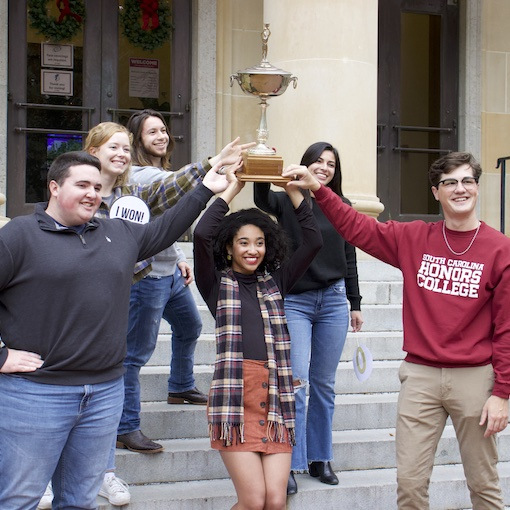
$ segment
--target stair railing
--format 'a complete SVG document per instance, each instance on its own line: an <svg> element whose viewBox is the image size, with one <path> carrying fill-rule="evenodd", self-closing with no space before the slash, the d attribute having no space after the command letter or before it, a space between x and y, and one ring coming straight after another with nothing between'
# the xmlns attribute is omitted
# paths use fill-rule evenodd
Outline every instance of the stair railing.
<svg viewBox="0 0 510 510"><path fill-rule="evenodd" d="M500 231L505 234L505 206L506 184L506 161L510 159L510 156L504 157L498 158L497 163L496 169L501 168L501 178L500 201Z"/></svg>

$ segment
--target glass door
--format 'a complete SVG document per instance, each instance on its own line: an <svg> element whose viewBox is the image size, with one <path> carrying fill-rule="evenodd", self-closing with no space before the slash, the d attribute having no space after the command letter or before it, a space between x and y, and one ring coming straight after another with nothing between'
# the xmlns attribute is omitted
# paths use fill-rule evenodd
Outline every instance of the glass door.
<svg viewBox="0 0 510 510"><path fill-rule="evenodd" d="M51 162L62 152L81 149L87 131L97 123L108 120L125 123L133 112L148 107L164 113L177 142L172 161L175 169L189 161L190 155L190 8L188 0L159 0L157 10L138 0L111 1L107 0L57 1L9 0L9 66L7 209L8 217L31 213L34 203L47 199L46 174Z"/></svg>
<svg viewBox="0 0 510 510"><path fill-rule="evenodd" d="M379 218L406 221L417 219L436 221L440 217L439 205L432 195L428 178L428 170L432 162L444 154L457 149L458 99L459 15L457 2L449 0L387 0L379 2L378 123L378 195L386 208Z"/></svg>

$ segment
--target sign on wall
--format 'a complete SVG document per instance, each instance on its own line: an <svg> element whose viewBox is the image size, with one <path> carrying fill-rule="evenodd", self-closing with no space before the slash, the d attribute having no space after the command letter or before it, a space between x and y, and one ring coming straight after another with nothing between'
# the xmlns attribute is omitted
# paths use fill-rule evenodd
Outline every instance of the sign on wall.
<svg viewBox="0 0 510 510"><path fill-rule="evenodd" d="M137 58L129 58L129 97L159 98L159 59Z"/></svg>
<svg viewBox="0 0 510 510"><path fill-rule="evenodd" d="M67 71L51 69L41 69L41 94L45 95L68 96L73 96L73 71Z"/></svg>
<svg viewBox="0 0 510 510"><path fill-rule="evenodd" d="M41 43L41 66L43 67L62 68L73 69L73 45L66 45L46 43Z"/></svg>

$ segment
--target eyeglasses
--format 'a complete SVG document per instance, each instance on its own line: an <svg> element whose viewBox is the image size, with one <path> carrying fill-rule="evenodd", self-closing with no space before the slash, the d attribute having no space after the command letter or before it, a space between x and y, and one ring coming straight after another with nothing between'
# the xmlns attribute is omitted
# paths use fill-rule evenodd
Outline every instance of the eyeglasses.
<svg viewBox="0 0 510 510"><path fill-rule="evenodd" d="M452 178L448 178L442 180L438 182L437 187L441 185L447 190L453 190L457 188L459 181L460 180ZM478 183L478 178L474 177L464 177L460 182L465 189L471 189L475 188Z"/></svg>

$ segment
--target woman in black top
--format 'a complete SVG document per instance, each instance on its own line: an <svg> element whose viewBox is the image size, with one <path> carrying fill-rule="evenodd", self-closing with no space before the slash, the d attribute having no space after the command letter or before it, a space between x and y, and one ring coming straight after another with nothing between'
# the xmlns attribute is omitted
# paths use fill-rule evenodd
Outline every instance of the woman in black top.
<svg viewBox="0 0 510 510"><path fill-rule="evenodd" d="M291 358L295 380L302 381L296 392L296 446L293 451L288 490L289 495L298 491L293 472L308 470L311 476L318 477L321 482L334 485L339 482L330 464L333 459L332 436L332 423L335 401L335 376L345 340L349 323L348 300L350 304L350 322L354 331L359 331L362 323L355 248L344 240L323 214L313 198L307 195L324 240L324 245L303 275L285 298L285 307L292 344ZM318 142L310 146L303 155L301 162L321 183L333 189L345 202L351 204L342 194L342 177L338 152L330 143ZM300 230L292 212L292 206L286 193L277 193L270 190L269 184L256 183L254 187L255 204L263 210L277 217L279 223L290 236L294 247L299 244L301 236ZM309 384L308 411L306 407L306 388Z"/></svg>

